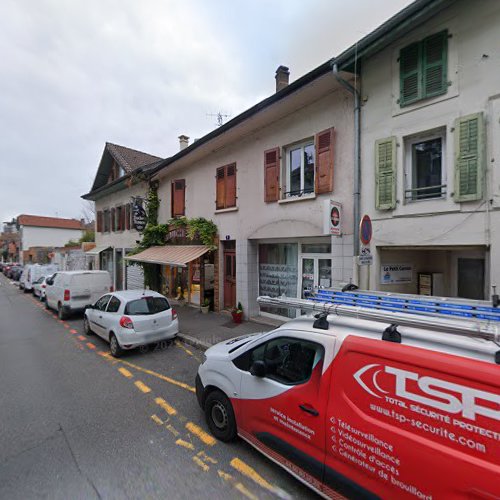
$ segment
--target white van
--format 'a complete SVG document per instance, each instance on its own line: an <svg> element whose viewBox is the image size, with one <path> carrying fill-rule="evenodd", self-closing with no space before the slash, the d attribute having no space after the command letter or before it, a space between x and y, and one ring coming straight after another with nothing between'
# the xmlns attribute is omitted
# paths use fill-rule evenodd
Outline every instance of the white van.
<svg viewBox="0 0 500 500"><path fill-rule="evenodd" d="M32 292L34 283L40 278L44 276L49 276L53 274L58 271L58 265L54 264L42 265L36 264L26 266L20 278L20 289L24 290L24 292Z"/></svg>
<svg viewBox="0 0 500 500"><path fill-rule="evenodd" d="M47 280L46 297L46 309L51 308L57 310L59 318L63 319L70 314L77 312L83 312L87 306L95 302L99 297L108 292L112 291L111 278L109 272L105 271L65 271L58 272L49 280Z"/></svg>

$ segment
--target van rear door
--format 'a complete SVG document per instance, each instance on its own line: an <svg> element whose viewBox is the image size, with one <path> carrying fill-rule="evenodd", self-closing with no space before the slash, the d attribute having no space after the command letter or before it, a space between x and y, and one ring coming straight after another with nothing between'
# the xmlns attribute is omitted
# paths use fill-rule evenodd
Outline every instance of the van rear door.
<svg viewBox="0 0 500 500"><path fill-rule="evenodd" d="M347 337L333 363L331 391L327 414L328 422L325 473L325 483L334 489L340 476L345 478L384 498L500 498L500 368L492 363L400 344L358 337Z"/></svg>

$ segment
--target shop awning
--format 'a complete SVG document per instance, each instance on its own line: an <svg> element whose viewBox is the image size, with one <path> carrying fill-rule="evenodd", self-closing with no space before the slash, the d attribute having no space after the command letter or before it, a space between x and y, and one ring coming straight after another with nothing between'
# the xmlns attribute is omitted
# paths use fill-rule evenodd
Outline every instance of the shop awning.
<svg viewBox="0 0 500 500"><path fill-rule="evenodd" d="M85 252L86 255L92 256L96 256L100 254L102 252L110 248L112 248L108 245L104 246L97 246L88 251Z"/></svg>
<svg viewBox="0 0 500 500"><path fill-rule="evenodd" d="M211 249L209 247L202 245L167 245L165 246L159 246L151 247L137 254L124 257L127 260L131 261L167 265L179 267L186 267L187 264L203 255Z"/></svg>

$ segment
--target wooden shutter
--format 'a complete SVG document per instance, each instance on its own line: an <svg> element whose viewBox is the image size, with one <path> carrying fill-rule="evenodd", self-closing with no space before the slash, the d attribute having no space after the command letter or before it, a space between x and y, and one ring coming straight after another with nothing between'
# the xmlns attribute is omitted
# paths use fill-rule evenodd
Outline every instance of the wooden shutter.
<svg viewBox="0 0 500 500"><path fill-rule="evenodd" d="M111 211L111 218L110 231L115 231L115 208L112 208Z"/></svg>
<svg viewBox="0 0 500 500"><path fill-rule="evenodd" d="M172 194L171 198L172 202L172 217L176 217L185 215L185 180L183 179L172 181L172 189L171 187Z"/></svg>
<svg viewBox="0 0 500 500"><path fill-rule="evenodd" d="M125 228L126 230L130 230L130 218L131 206L130 204L126 204L125 207Z"/></svg>
<svg viewBox="0 0 500 500"><path fill-rule="evenodd" d="M459 202L479 200L483 197L484 171L484 124L483 113L477 113L457 119L455 123L455 190L454 197L455 201Z"/></svg>
<svg viewBox="0 0 500 500"><path fill-rule="evenodd" d="M414 102L422 97L421 82L421 43L418 42L401 49L399 63L400 61L400 106L402 107L413 102Z"/></svg>
<svg viewBox="0 0 500 500"><path fill-rule="evenodd" d="M315 192L319 194L332 192L333 188L334 149L334 127L321 132L316 135L315 146L316 153L315 176Z"/></svg>
<svg viewBox="0 0 500 500"><path fill-rule="evenodd" d="M423 74L422 79L423 93L423 97L431 97L445 93L448 85L447 80L447 43L448 35L446 30L426 38L423 42L422 53L422 64Z"/></svg>
<svg viewBox="0 0 500 500"><path fill-rule="evenodd" d="M273 202L278 201L279 197L280 164L279 158L280 148L274 148L264 152L264 194L265 202Z"/></svg>
<svg viewBox="0 0 500 500"><path fill-rule="evenodd" d="M388 138L375 141L375 160L376 208L380 210L394 209L396 205L396 137Z"/></svg>
<svg viewBox="0 0 500 500"><path fill-rule="evenodd" d="M96 231L102 233L103 231L103 213L102 211L98 211L96 217Z"/></svg>
<svg viewBox="0 0 500 500"><path fill-rule="evenodd" d="M236 164L232 164L227 166L226 167L225 204L226 209L227 208L236 206Z"/></svg>
<svg viewBox="0 0 500 500"><path fill-rule="evenodd" d="M216 209L221 209L225 208L225 167L219 167L216 171Z"/></svg>
<svg viewBox="0 0 500 500"><path fill-rule="evenodd" d="M125 206L121 206L120 209L120 230L123 231L125 230L126 220L126 213Z"/></svg>

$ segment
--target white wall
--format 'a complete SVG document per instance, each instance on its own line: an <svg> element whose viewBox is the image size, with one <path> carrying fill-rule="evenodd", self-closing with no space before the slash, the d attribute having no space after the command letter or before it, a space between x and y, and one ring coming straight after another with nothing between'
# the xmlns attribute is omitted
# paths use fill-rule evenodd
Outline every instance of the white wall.
<svg viewBox="0 0 500 500"><path fill-rule="evenodd" d="M373 250L378 247L403 246L474 245L491 246L491 282L500 284L500 174L498 166L500 159L500 1L484 0L473 3L462 0L453 5L364 63L362 77L362 95L365 101L362 111L362 210L372 216L374 233L371 246ZM401 48L446 28L451 36L448 40L448 78L450 85L446 94L401 108L397 102L399 95L399 65L397 59ZM404 203L405 176L405 156L404 137L443 126L446 130L445 162L447 190L446 198ZM456 118L483 111L486 121L486 143L487 190L483 200L477 202L457 203L453 200L454 184L454 127ZM375 140L397 136L397 205L394 210L382 211L375 210ZM371 287L379 281L380 251L371 268Z"/></svg>
<svg viewBox="0 0 500 500"><path fill-rule="evenodd" d="M69 240L77 241L84 235L82 230L51 228L42 227L22 226L22 250L27 250L31 247L41 246L42 247L57 247L64 246Z"/></svg>

